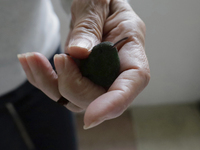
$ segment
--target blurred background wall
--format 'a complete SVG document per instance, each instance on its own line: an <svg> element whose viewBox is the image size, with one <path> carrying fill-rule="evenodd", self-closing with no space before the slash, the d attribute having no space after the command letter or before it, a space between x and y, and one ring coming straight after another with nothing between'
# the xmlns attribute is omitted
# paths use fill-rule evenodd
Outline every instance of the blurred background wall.
<svg viewBox="0 0 200 150"><path fill-rule="evenodd" d="M145 90L134 100L133 105L150 105L193 102L200 100L200 26L200 0L166 0L128 0L134 10L146 24L147 31L146 32L146 49L151 71L151 79L149 84ZM61 21L62 48L64 45L69 27L69 20L65 19L67 15L60 5L60 1L56 0L52 0L55 10Z"/></svg>
<svg viewBox="0 0 200 150"><path fill-rule="evenodd" d="M151 72L151 80L148 86L140 96L136 99L135 104L152 104L175 103L179 103L190 102L200 100L200 29L200 0L166 0L130 0L131 5L135 11L142 19L145 22L147 30L146 37L146 52L149 60Z"/></svg>

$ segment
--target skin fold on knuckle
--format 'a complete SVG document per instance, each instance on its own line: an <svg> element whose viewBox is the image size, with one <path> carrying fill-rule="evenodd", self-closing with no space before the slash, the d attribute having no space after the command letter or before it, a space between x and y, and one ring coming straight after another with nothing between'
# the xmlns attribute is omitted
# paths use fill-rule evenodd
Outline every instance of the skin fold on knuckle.
<svg viewBox="0 0 200 150"><path fill-rule="evenodd" d="M145 45L145 41L146 31L146 26L144 22L138 17L136 21L136 25L138 29L138 35L137 33L138 37L143 45Z"/></svg>
<svg viewBox="0 0 200 150"><path fill-rule="evenodd" d="M79 79L79 75L75 73L70 74L72 73L69 74L71 75L67 74L66 75L66 76L62 78L61 76L59 79L59 90L62 96L69 98L67 96L68 94L72 95L70 94L76 94L79 90L78 91L79 87L78 89L79 86L76 81L77 81L77 75Z"/></svg>
<svg viewBox="0 0 200 150"><path fill-rule="evenodd" d="M118 6L121 3L122 6L115 10L113 14L110 17L109 15L108 21L111 20L116 20L114 21L116 25L115 28L118 28L119 31L123 31L119 33L117 34L124 35L125 35L129 37L133 39L133 40L138 41L134 39L136 39L137 38L140 43L142 43L144 47L145 41L146 28L145 24L137 14L136 14L128 3L125 3L121 1L117 1L119 2Z"/></svg>
<svg viewBox="0 0 200 150"><path fill-rule="evenodd" d="M98 87L86 78L85 77L81 77L74 80L74 83L73 83L76 88L73 88L71 92L76 93L76 95L75 95L77 99L78 99L85 100L81 102L82 106L82 107L86 108L89 104L90 103L101 94L102 94L100 87L98 90Z"/></svg>
<svg viewBox="0 0 200 150"><path fill-rule="evenodd" d="M130 103L131 99L130 94L131 96L130 91L130 89L126 87L125 88L127 89L119 89L118 92L118 96L120 100L121 101L117 101L119 102L113 104L113 106L117 107L115 109L115 111L119 113L117 116L121 115L121 113L123 113L128 107Z"/></svg>
<svg viewBox="0 0 200 150"><path fill-rule="evenodd" d="M79 101L85 99L86 99L86 94L85 96L86 90L88 94L89 93L87 84L83 81L83 78L80 73L76 72L73 73L65 79L68 82L65 82L65 84L59 87L61 95L62 95L68 99L75 104L79 106L77 107L86 108L88 106L88 102L86 101ZM63 83L62 80L61 82Z"/></svg>
<svg viewBox="0 0 200 150"><path fill-rule="evenodd" d="M101 40L102 34L102 29L100 23L93 21L92 18L85 18L87 19L83 20L77 24L75 26L73 32L73 34L81 36L82 35L84 36L84 34L89 35L88 38L96 38L94 39L98 38L96 39ZM80 34L81 32L81 35Z"/></svg>
<svg viewBox="0 0 200 150"><path fill-rule="evenodd" d="M122 107L120 108L123 110L125 110L136 96L138 94L134 94L136 93L136 91L134 86L136 83L134 79L130 79L129 77L123 76L125 77L121 77L118 79L118 83L122 84L121 85L120 87L114 87L114 89L111 89L117 91L119 96L118 96L120 100L119 102L120 102L120 106L119 104L117 105Z"/></svg>
<svg viewBox="0 0 200 150"><path fill-rule="evenodd" d="M145 68L140 68L136 71L138 72L138 76L140 77L141 83L139 84L143 85L141 87L141 91L147 86L149 82L151 77L150 74L150 70Z"/></svg>
<svg viewBox="0 0 200 150"><path fill-rule="evenodd" d="M84 77L80 76L80 77L74 80L72 84L74 84L72 85L76 87L77 88L72 88L72 92L75 93L76 93L76 97L84 97L85 94L87 90L88 93L89 91L88 90L88 86L84 81Z"/></svg>
<svg viewBox="0 0 200 150"><path fill-rule="evenodd" d="M139 69L131 69L127 70L122 73L121 74L117 79L116 85L114 82L113 88L112 86L110 90L118 90L118 92L121 96L123 100L123 104L124 104L127 106L131 103L140 92L146 87L149 82L150 78L150 75L147 70L146 70L142 68L137 68ZM117 85L121 85L122 86L117 86Z"/></svg>
<svg viewBox="0 0 200 150"><path fill-rule="evenodd" d="M79 107L84 108L86 108L87 107L89 102L95 97L95 93L97 96L101 90L102 89L97 88L90 80L82 76L82 75L74 62L71 58L67 57L66 58L65 66L66 70L58 77L59 81L59 90L62 96L69 100Z"/></svg>
<svg viewBox="0 0 200 150"><path fill-rule="evenodd" d="M123 35L125 35L130 38L125 42L129 42L132 41L137 45L142 45L144 48L145 42L145 34L143 30L144 30L142 26L141 28L140 22L133 20L127 20L120 22L117 27L119 31L122 31Z"/></svg>
<svg viewBox="0 0 200 150"><path fill-rule="evenodd" d="M109 1L107 0L89 0L91 1L86 0L84 1L75 1L72 6L72 20L73 28L76 29L76 28L80 31L84 31L82 32L93 34L93 38L95 36L100 40L101 40L103 27L105 21L108 15L109 11Z"/></svg>

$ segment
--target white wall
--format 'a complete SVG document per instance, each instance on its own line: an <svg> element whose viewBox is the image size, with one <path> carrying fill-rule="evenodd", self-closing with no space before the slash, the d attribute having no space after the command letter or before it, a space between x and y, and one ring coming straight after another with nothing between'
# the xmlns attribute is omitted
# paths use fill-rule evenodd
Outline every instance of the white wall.
<svg viewBox="0 0 200 150"><path fill-rule="evenodd" d="M133 8L138 15L143 19L146 24L147 29L146 42L146 52L149 60L151 72L152 77L149 85L141 95L136 99L135 104L147 104L170 103L189 102L193 101L200 100L200 0L131 0L130 2Z"/></svg>
<svg viewBox="0 0 200 150"><path fill-rule="evenodd" d="M147 30L146 39L146 52L149 60L151 72L151 81L147 87L136 99L133 103L135 105L158 104L191 102L200 100L200 27L200 0L130 0L131 5L135 11L142 19L145 22ZM69 20L65 20L65 14L58 4L60 2L56 0L51 0L55 5L56 12L60 18L61 22L62 44L63 46L65 42Z"/></svg>

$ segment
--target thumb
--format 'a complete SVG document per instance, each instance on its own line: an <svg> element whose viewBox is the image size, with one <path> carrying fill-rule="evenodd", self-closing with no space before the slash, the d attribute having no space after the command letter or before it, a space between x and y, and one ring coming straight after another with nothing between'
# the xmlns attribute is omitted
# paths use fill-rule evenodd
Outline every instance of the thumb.
<svg viewBox="0 0 200 150"><path fill-rule="evenodd" d="M71 30L69 34L66 46L66 48L65 52L69 53L72 56L79 59L86 58L89 54L93 46L101 42L104 23L109 13L109 6L110 0L74 0L71 7L71 12L72 16L71 23Z"/></svg>
<svg viewBox="0 0 200 150"><path fill-rule="evenodd" d="M117 91L110 91L100 96L91 103L90 104L87 108L84 117L84 127L82 128L87 129L92 128L98 125L107 120L109 120L117 117L121 115L125 110L128 106L128 102L126 102L123 100L122 99L122 94Z"/></svg>

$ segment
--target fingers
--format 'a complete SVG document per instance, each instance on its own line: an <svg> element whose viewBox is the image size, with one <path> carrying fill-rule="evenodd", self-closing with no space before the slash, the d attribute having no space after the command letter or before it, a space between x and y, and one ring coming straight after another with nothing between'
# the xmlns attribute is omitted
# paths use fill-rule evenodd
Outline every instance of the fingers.
<svg viewBox="0 0 200 150"><path fill-rule="evenodd" d="M105 35L103 40L108 41L110 41L114 43L119 40L125 37L129 37L130 38L126 41L134 41L135 39L135 43L138 42L144 46L145 36L145 32L146 30L144 22L140 19L138 15L136 14L128 3L121 0L113 0L115 1L111 1L111 3L110 10L111 14L107 19L104 26L104 35ZM119 45L118 48L121 48L121 45Z"/></svg>
<svg viewBox="0 0 200 150"><path fill-rule="evenodd" d="M32 84L41 90L48 96L52 99L54 100L58 100L60 98L60 94L58 90L58 85L57 78L58 78L50 63L49 62L42 54L34 52L34 53L21 54L17 56L26 74L27 78L31 84Z"/></svg>
<svg viewBox="0 0 200 150"><path fill-rule="evenodd" d="M58 87L61 95L65 98L71 102L65 106L69 109L76 112L79 111L85 110L91 102L99 96L105 93L105 89L93 83L88 79L82 76L79 70L79 69L75 63L72 58L64 54L59 54L61 55L55 55L54 60L56 69L58 76Z"/></svg>
<svg viewBox="0 0 200 150"><path fill-rule="evenodd" d="M144 71L142 70L132 69L124 72L119 76L110 88L108 92L99 97L89 105L85 113L84 120L85 125L84 128L87 129L91 128L98 125L104 121L107 120L115 118L122 114L127 108L131 103L134 98L145 88L149 81L149 75Z"/></svg>
<svg viewBox="0 0 200 150"><path fill-rule="evenodd" d="M123 21L129 20L136 16L136 15L133 11L130 5L126 2L122 0L113 0L112 2L111 0L110 9L110 15L107 19L105 23L104 30L104 35L106 35L119 24Z"/></svg>
<svg viewBox="0 0 200 150"><path fill-rule="evenodd" d="M105 23L104 30L104 34L106 35L104 38L105 41L110 41L114 43L119 40L125 37L128 37L128 40L117 45L117 47L119 51L119 56L121 64L121 73L125 70L132 69L136 69L140 68L145 69L149 74L149 67L148 62L145 51L145 36L146 28L144 23L132 9L130 5L122 0L113 0L115 1L111 1L111 5L110 8L111 14L107 19Z"/></svg>
<svg viewBox="0 0 200 150"><path fill-rule="evenodd" d="M72 16L71 25L71 29L65 51L75 58L86 58L89 54L92 47L97 44L101 42L102 38L103 29L104 23L109 13L109 6L110 0L74 0L72 4L71 11Z"/></svg>
<svg viewBox="0 0 200 150"><path fill-rule="evenodd" d="M99 97L90 104L86 110L84 119L85 127L83 128L87 129L91 128L101 123L106 120L112 119L117 117L123 113L135 98L147 85L150 79L150 73L147 59L144 50L142 46L133 44L133 42L128 42L122 47L119 53L120 60L121 66L121 73L109 89L108 92Z"/></svg>
<svg viewBox="0 0 200 150"><path fill-rule="evenodd" d="M71 55L72 57L82 59L88 57L89 54L92 47L102 41L102 36L104 41L110 41L114 43L125 37L130 37L125 41L116 46L119 50L120 68L120 74L113 84L111 86L107 92L101 87L93 83L88 79L82 76L79 69L71 57L64 54L55 55L54 59L57 75L50 66L49 62L42 56L36 53L29 54L29 56L22 55L19 59L25 71L30 82L40 89L53 99L58 100L61 96L70 101L65 105L68 109L75 112L79 112L86 109L84 120L85 125L85 129L93 127L106 120L114 118L123 113L133 100L145 87L148 83L150 78L148 62L144 48L145 26L142 20L137 16L128 3L122 0L74 0L72 6L72 15L71 30L68 39L65 51Z"/></svg>
<svg viewBox="0 0 200 150"><path fill-rule="evenodd" d="M108 17L104 27L104 41L110 41L114 43L119 40L125 37L129 37L129 39L124 42L119 44L117 47L119 50L120 66L120 70L121 74L119 76L112 85L108 91L108 92L99 97L90 104L86 110L84 120L85 125L84 128L87 129L95 126L103 122L103 121L117 117L124 112L131 103L136 96L145 88L148 83L150 79L150 74L148 62L145 52L144 47L145 30L145 26L142 20L137 16L129 5L129 4L121 0L112 0L110 8L112 14Z"/></svg>

